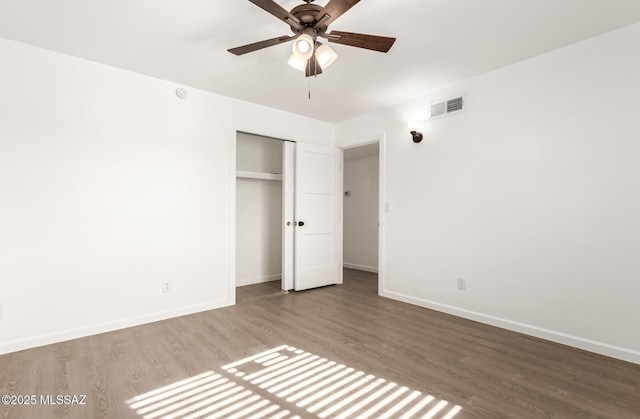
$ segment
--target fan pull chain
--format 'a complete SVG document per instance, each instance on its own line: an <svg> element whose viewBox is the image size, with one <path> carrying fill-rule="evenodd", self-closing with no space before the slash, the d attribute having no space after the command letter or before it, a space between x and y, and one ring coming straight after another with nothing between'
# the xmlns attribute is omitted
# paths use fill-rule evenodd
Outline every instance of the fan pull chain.
<svg viewBox="0 0 640 419"><path fill-rule="evenodd" d="M311 97L311 77L307 77L308 79L308 98L310 101ZM317 60L313 60L312 62L314 67L313 70L314 70L314 74L313 77L316 78L317 78L317 64L318 66ZM307 65L310 67L311 65L311 61L310 59Z"/></svg>

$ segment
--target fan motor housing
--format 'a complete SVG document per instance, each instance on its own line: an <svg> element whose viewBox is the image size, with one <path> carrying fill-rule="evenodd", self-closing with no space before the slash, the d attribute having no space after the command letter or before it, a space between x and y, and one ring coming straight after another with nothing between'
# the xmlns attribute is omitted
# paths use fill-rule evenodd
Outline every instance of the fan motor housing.
<svg viewBox="0 0 640 419"><path fill-rule="evenodd" d="M305 26L309 26L313 25L316 21L316 17L318 13L322 10L322 6L311 4L303 4L292 9L290 13L299 19L301 23Z"/></svg>

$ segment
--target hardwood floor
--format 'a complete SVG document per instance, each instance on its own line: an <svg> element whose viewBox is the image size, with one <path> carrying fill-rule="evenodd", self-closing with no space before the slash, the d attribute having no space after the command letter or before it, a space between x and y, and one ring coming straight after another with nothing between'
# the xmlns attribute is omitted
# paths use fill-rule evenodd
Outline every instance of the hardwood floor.
<svg viewBox="0 0 640 419"><path fill-rule="evenodd" d="M36 395L36 405L0 405L0 418L86 418L197 417L217 414L222 417L378 417L424 416L466 418L640 418L640 365L628 363L391 300L377 296L376 275L346 269L344 285L284 295L276 282L238 288L235 306L0 356L0 395L25 396ZM55 402L57 395L86 395L85 404ZM244 359L261 353L257 359Z"/></svg>

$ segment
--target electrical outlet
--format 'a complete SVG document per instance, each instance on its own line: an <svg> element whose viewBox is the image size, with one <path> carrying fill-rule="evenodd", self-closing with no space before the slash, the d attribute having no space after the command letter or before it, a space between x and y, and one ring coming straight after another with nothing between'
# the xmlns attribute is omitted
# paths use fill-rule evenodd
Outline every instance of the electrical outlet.
<svg viewBox="0 0 640 419"><path fill-rule="evenodd" d="M457 288L460 290L466 290L467 288L467 280L464 278L457 278Z"/></svg>
<svg viewBox="0 0 640 419"><path fill-rule="evenodd" d="M163 281L162 284L162 292L165 293L171 293L172 291L172 286L171 281Z"/></svg>

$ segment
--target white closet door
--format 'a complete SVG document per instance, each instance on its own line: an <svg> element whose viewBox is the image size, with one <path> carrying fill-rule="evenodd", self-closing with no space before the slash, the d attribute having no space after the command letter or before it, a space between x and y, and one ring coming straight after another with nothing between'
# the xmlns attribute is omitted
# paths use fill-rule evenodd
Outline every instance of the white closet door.
<svg viewBox="0 0 640 419"><path fill-rule="evenodd" d="M295 166L295 150L296 144L293 142L283 141L282 190L282 218L282 274L281 289L288 290L294 289L294 204Z"/></svg>
<svg viewBox="0 0 640 419"><path fill-rule="evenodd" d="M342 266L341 256L342 252L341 221L342 186L340 166L341 150L334 148L297 142L296 147L295 217L296 221L295 234L295 291L340 283Z"/></svg>

